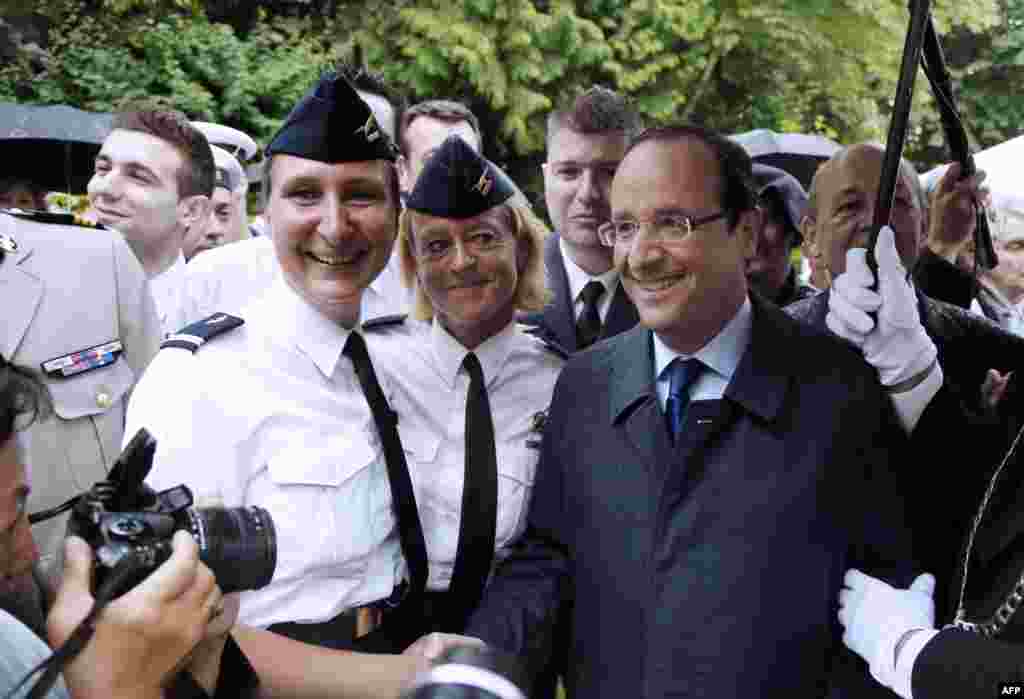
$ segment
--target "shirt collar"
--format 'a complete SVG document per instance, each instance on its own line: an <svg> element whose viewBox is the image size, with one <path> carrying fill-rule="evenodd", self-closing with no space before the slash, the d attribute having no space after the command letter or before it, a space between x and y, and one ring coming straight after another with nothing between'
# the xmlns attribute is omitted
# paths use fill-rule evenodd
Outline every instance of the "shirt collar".
<svg viewBox="0 0 1024 699"><path fill-rule="evenodd" d="M746 350L750 340L752 325L752 309L750 301L746 298L734 317L726 324L724 328L703 347L692 355L678 353L668 347L659 337L657 333L652 333L655 365L655 376L660 380L664 379L663 374L672 361L680 357L684 359L696 357L708 368L716 372L729 382Z"/></svg>
<svg viewBox="0 0 1024 699"><path fill-rule="evenodd" d="M163 272L149 280L151 290L154 295L162 300L176 297L182 289L186 272L186 262L183 253L179 251L179 255L172 264Z"/></svg>
<svg viewBox="0 0 1024 699"><path fill-rule="evenodd" d="M431 329L431 346L444 380L453 388L465 357L470 352L446 330L435 315ZM485 384L490 385L496 379L506 362L511 351L516 333L516 323L512 321L496 335L489 338L473 350L482 366Z"/></svg>
<svg viewBox="0 0 1024 699"><path fill-rule="evenodd" d="M577 265L571 258L564 238L559 238L559 244L564 262L571 296L571 302L575 304L586 284L593 280L601 281L605 287L605 294L609 297L615 293L619 278L618 270L614 267L600 275L591 275Z"/></svg>
<svg viewBox="0 0 1024 699"><path fill-rule="evenodd" d="M328 319L298 295L280 275L274 282L272 293L277 313L276 327L281 334L282 339L291 342L316 365L320 372L328 379L332 377L349 336L352 331Z"/></svg>

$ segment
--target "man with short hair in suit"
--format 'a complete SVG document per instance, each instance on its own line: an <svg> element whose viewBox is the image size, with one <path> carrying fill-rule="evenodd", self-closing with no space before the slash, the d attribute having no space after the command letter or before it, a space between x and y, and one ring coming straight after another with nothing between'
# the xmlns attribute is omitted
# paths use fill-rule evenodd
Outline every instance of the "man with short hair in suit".
<svg viewBox="0 0 1024 699"><path fill-rule="evenodd" d="M744 261L753 249L757 218L749 158L741 147L719 134L696 126L646 130L632 143L613 178L611 223L601 229L642 325L570 358L557 383L547 418L527 532L519 549L498 569L465 633L523 657L532 671L551 653L550 635L563 597L574 597L568 683L570 697L766 697L886 696L843 645L835 613L839 581L852 566L905 587L910 581L909 550L892 466L905 455L906 437L873 371L853 348L826 333L799 323L748 292Z"/></svg>
<svg viewBox="0 0 1024 699"><path fill-rule="evenodd" d="M612 265L612 252L598 240L597 228L610 217L609 197L612 178L625 150L628 138L639 127L639 117L625 98L608 89L594 86L577 98L567 110L555 111L549 115L547 129L547 160L543 166L546 204L554 233L545 245L545 259L553 301L543 312L524 316L522 322L539 327L538 334L569 352L585 348L597 340L628 330L638 323L636 311L620 284L618 272Z"/></svg>

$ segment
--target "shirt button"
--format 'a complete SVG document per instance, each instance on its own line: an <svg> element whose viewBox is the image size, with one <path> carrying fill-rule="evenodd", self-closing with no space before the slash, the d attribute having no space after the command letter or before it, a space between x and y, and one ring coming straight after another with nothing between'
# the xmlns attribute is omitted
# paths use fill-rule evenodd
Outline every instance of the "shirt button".
<svg viewBox="0 0 1024 699"><path fill-rule="evenodd" d="M101 392L96 395L96 400L97 406L105 410L106 409L110 408L113 402L112 398L109 393Z"/></svg>

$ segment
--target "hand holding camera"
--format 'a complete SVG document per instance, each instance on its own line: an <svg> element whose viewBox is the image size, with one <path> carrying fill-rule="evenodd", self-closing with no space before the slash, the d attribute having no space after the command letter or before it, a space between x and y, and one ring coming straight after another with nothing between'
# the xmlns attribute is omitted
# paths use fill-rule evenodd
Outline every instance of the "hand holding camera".
<svg viewBox="0 0 1024 699"><path fill-rule="evenodd" d="M110 696L141 697L160 696L160 686L182 663L206 635L209 623L221 606L223 597L209 568L200 561L198 545L186 532L180 531L173 536L171 556L142 582L105 608L97 621L92 639L82 652L64 671L65 680L75 696ZM50 643L55 647L64 643L93 606L92 585L93 554L87 543L76 537L69 537L66 545L64 579L47 623Z"/></svg>

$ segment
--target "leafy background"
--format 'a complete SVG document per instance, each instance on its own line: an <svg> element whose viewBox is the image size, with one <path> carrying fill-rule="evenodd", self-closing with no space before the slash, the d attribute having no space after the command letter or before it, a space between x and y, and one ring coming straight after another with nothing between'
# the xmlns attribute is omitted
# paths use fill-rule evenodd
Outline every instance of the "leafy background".
<svg viewBox="0 0 1024 699"><path fill-rule="evenodd" d="M412 102L440 96L464 100L481 118L487 154L505 166L535 200L540 201L545 114L595 82L632 95L649 122L690 120L732 133L758 128L823 134L841 142L884 138L908 19L904 0L633 0L245 0L0 0L0 100L45 104L62 103L107 112L139 103L173 106L194 118L237 126L264 143L324 65L338 58L358 61L379 72ZM1024 132L1024 0L934 0L934 15L953 75L958 101L976 148L990 146ZM941 129L924 78L920 75L906 154L924 169L945 159Z"/></svg>

